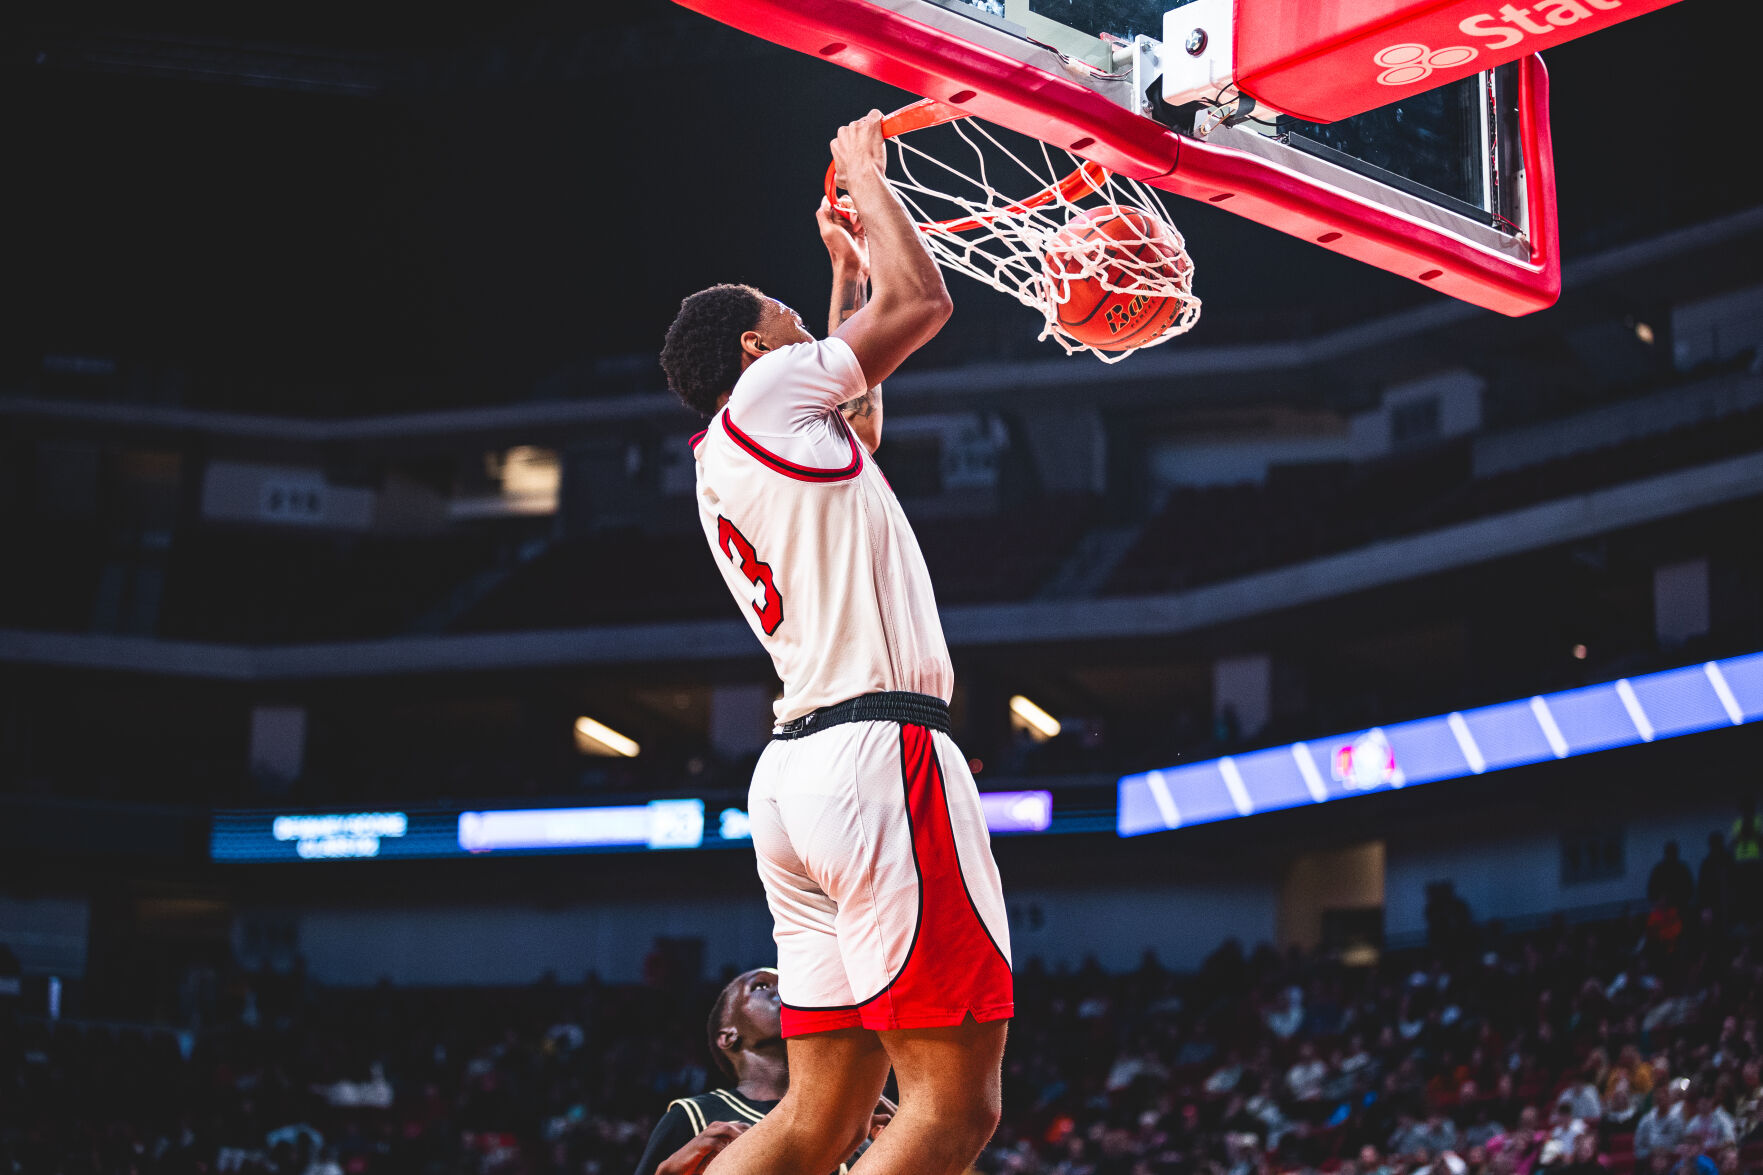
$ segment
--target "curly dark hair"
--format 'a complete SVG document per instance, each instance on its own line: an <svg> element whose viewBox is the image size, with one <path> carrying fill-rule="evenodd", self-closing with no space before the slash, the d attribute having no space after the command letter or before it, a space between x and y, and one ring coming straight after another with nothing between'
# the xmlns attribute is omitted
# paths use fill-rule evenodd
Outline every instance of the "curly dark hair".
<svg viewBox="0 0 1763 1175"><path fill-rule="evenodd" d="M670 386L686 405L706 416L715 414L717 397L731 390L742 372L740 335L757 327L763 307L763 295L748 284L718 284L685 298L667 332L659 359Z"/></svg>

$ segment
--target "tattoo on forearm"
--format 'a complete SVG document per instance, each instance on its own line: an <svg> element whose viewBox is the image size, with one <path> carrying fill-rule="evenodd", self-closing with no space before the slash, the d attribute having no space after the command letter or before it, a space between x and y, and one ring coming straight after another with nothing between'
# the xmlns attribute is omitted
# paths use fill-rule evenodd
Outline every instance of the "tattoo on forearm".
<svg viewBox="0 0 1763 1175"><path fill-rule="evenodd" d="M866 304L869 294L869 285L867 277L852 277L836 280L833 292L830 330L834 331ZM881 407L881 388L879 384L864 394L841 405L839 410L848 421L877 417Z"/></svg>
<svg viewBox="0 0 1763 1175"><path fill-rule="evenodd" d="M840 283L835 292L836 314L837 324L841 324L857 312L867 302L867 280L862 278L852 278Z"/></svg>

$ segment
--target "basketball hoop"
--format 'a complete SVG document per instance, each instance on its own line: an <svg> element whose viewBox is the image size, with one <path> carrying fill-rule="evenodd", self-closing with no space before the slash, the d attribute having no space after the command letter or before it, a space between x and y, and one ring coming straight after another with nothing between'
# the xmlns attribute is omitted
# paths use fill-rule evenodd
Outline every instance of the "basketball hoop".
<svg viewBox="0 0 1763 1175"><path fill-rule="evenodd" d="M881 130L896 152L887 180L916 222L937 262L1006 294L1043 315L1042 339L1052 338L1068 354L1086 350L1109 364L1188 331L1198 319L1202 303L1191 292L1193 264L1158 198L1145 186L1059 150L1070 170L1055 162L1055 149L1039 143L1039 167L961 109L925 98L885 117ZM935 154L907 140L908 133L946 125L952 133ZM1013 177L1019 188L1036 185L1027 196L1011 198L994 186L994 175ZM827 200L837 206L835 168L826 174Z"/></svg>

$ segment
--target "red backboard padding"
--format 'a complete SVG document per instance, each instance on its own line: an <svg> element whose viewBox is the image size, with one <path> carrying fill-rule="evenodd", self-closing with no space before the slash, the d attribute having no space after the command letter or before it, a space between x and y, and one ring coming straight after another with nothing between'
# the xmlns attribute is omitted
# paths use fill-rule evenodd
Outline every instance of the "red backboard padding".
<svg viewBox="0 0 1763 1175"><path fill-rule="evenodd" d="M1237 0L1234 47L1235 77L1240 89L1277 109L1309 121L1330 122L1359 114L1676 2L1672 0L1334 0Z"/></svg>
<svg viewBox="0 0 1763 1175"><path fill-rule="evenodd" d="M1175 136L1149 119L1121 119L1122 109L1093 91L861 0L675 0L682 6L753 34L926 97L946 102L966 91L970 95L957 105L975 116L1060 147L1083 143L1082 153L1114 171L1143 181L1170 171L1179 147ZM829 113L828 138L840 124L864 112Z"/></svg>

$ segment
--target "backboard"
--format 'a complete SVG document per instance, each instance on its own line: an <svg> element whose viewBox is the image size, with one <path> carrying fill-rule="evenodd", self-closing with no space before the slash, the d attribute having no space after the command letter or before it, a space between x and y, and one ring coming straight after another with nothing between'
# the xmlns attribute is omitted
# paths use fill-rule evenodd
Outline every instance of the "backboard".
<svg viewBox="0 0 1763 1175"><path fill-rule="evenodd" d="M1560 285L1546 73L1534 54L1326 125L1259 106L1225 78L1216 92L1190 101L1165 100L1165 74L1191 77L1206 55L1194 52L1195 28L1222 13L1246 20L1229 0L1202 0L1170 8L1170 0L677 0L690 8L756 35L967 111L973 116L1064 149L1151 186L1220 207L1472 303L1515 316L1552 305Z"/></svg>

